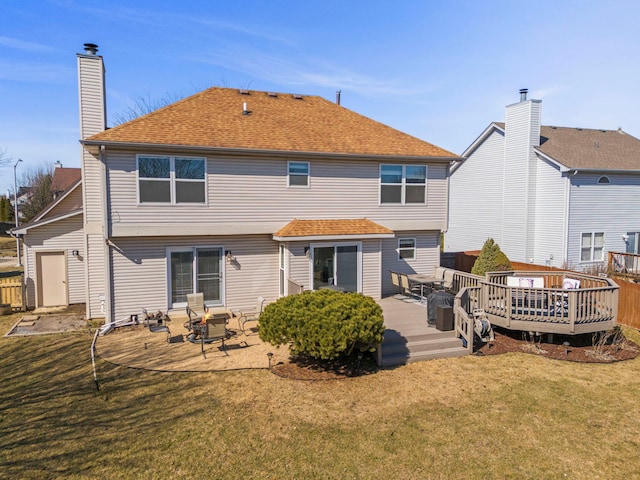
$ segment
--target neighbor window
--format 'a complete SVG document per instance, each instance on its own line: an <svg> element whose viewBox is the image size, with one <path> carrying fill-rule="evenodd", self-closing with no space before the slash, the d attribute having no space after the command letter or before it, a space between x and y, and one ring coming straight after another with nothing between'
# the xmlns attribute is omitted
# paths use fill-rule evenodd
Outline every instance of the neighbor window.
<svg viewBox="0 0 640 480"><path fill-rule="evenodd" d="M398 238L398 260L406 259L416 259L416 242L415 238Z"/></svg>
<svg viewBox="0 0 640 480"><path fill-rule="evenodd" d="M162 156L138 156L139 203L168 203L172 204L195 203L206 203L206 189L205 158Z"/></svg>
<svg viewBox="0 0 640 480"><path fill-rule="evenodd" d="M380 165L380 204L426 204L426 188L427 166L423 165Z"/></svg>
<svg viewBox="0 0 640 480"><path fill-rule="evenodd" d="M581 262L596 261L602 261L604 258L604 232L594 232L592 233L583 233L581 239Z"/></svg>
<svg viewBox="0 0 640 480"><path fill-rule="evenodd" d="M289 186L309 186L309 162L297 162L289 161L288 164L288 182Z"/></svg>

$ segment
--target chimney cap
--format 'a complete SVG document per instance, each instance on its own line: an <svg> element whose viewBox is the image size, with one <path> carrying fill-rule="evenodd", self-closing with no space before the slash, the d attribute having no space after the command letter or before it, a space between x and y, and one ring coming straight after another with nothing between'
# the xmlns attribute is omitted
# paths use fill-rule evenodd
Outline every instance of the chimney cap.
<svg viewBox="0 0 640 480"><path fill-rule="evenodd" d="M520 96L520 101L525 101L527 100L527 96L528 90L527 88L523 88L519 90Z"/></svg>
<svg viewBox="0 0 640 480"><path fill-rule="evenodd" d="M84 45L84 49L87 54L92 55L96 55L98 51L98 46L97 44L89 43L85 43Z"/></svg>

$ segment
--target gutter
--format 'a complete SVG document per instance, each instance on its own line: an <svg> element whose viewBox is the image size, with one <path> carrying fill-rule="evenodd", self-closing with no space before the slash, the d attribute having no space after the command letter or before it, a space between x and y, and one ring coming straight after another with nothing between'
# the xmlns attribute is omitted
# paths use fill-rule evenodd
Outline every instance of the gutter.
<svg viewBox="0 0 640 480"><path fill-rule="evenodd" d="M170 150L209 151L230 156L261 156L282 158L285 153L288 157L295 156L306 158L333 158L342 159L346 158L368 160L377 160L420 161L439 162L446 163L463 161L463 157L453 156L449 157L433 156L411 156L344 153L299 151L238 148L170 144L115 142L87 140L80 140L81 144L87 147L105 147L130 150L135 149L158 150L165 151Z"/></svg>

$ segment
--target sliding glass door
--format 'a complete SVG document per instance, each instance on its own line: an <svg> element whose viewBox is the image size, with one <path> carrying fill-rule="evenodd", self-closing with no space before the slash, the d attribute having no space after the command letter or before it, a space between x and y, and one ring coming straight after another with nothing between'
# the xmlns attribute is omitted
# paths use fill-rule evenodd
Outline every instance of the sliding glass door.
<svg viewBox="0 0 640 480"><path fill-rule="evenodd" d="M170 260L169 265L169 274L170 284L169 289L171 306L174 308L186 305L186 295L191 293L203 292L206 305L223 305L223 299L222 268L223 252L221 247L211 248L207 247L199 248L194 247L182 249L172 249L169 253Z"/></svg>
<svg viewBox="0 0 640 480"><path fill-rule="evenodd" d="M317 245L312 245L312 279L313 289L330 288L352 292L356 292L360 291L359 279L361 275L360 244L319 244Z"/></svg>

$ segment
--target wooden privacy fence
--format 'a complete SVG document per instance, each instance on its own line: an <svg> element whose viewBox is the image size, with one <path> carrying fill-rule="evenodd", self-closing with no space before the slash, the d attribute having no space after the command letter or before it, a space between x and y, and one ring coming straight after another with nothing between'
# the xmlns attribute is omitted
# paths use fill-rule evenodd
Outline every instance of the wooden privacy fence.
<svg viewBox="0 0 640 480"><path fill-rule="evenodd" d="M0 304L7 304L11 305L12 309L25 309L25 301L23 277L22 272L0 272Z"/></svg>

